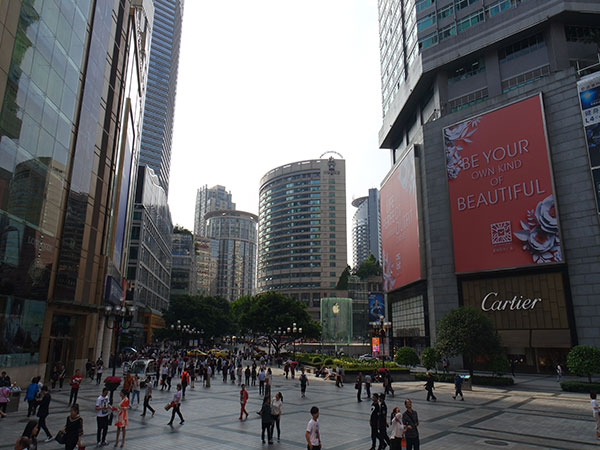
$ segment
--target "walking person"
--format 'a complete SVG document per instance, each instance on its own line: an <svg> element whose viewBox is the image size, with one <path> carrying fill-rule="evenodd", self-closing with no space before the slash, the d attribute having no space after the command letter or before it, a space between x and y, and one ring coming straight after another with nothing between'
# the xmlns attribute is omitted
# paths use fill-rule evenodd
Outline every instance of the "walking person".
<svg viewBox="0 0 600 450"><path fill-rule="evenodd" d="M26 392L25 399L28 403L28 408L27 417L30 417L33 413L34 417L35 415L37 404L37 400L38 394L40 390L38 382L39 381L37 377L33 377L31 382L27 388Z"/></svg>
<svg viewBox="0 0 600 450"><path fill-rule="evenodd" d="M77 403L77 398L80 385L83 379L79 369L76 369L74 374L71 378L70 382L71 388L69 401L68 406Z"/></svg>
<svg viewBox="0 0 600 450"><path fill-rule="evenodd" d="M443 361L443 372L448 373L449 373L449 362L448 358L444 358Z"/></svg>
<svg viewBox="0 0 600 450"><path fill-rule="evenodd" d="M391 427L390 450L402 450L402 440L404 436L404 426L402 422L402 415L399 407L395 407L392 412L390 419Z"/></svg>
<svg viewBox="0 0 600 450"><path fill-rule="evenodd" d="M8 403L10 400L11 391L9 387L5 386L0 386L0 416L3 418L7 417L6 411Z"/></svg>
<svg viewBox="0 0 600 450"><path fill-rule="evenodd" d="M242 380L243 368L241 364L240 363L237 367L237 371L236 376L237 374L237 379L238 385L240 385L242 384Z"/></svg>
<svg viewBox="0 0 600 450"><path fill-rule="evenodd" d="M99 359L96 362L96 384L99 385L101 381L102 376L104 367L103 364L104 364L102 359L101 358L97 358Z"/></svg>
<svg viewBox="0 0 600 450"><path fill-rule="evenodd" d="M306 393L306 388L309 383L307 375L305 373L304 369L302 369L299 378L301 390L301 397L304 398Z"/></svg>
<svg viewBox="0 0 600 450"><path fill-rule="evenodd" d="M256 385L257 373L255 364L253 364L251 371L251 381L252 379L251 385L254 386Z"/></svg>
<svg viewBox="0 0 600 450"><path fill-rule="evenodd" d="M560 364L557 364L556 372L557 374L557 382L559 382L562 380L563 376L563 370Z"/></svg>
<svg viewBox="0 0 600 450"><path fill-rule="evenodd" d="M367 372L364 379L365 384L366 396L367 398L371 398L371 387L372 379L371 375Z"/></svg>
<svg viewBox="0 0 600 450"><path fill-rule="evenodd" d="M62 390L64 382L64 380L66 376L66 370L64 364L61 364L58 371L59 377L59 390Z"/></svg>
<svg viewBox="0 0 600 450"><path fill-rule="evenodd" d="M372 404L371 406L369 423L371 430L371 437L372 445L370 450L377 450L377 440L379 440L379 449L383 448L384 444L379 432L379 418L381 409L379 403L379 396L375 392L372 396Z"/></svg>
<svg viewBox="0 0 600 450"><path fill-rule="evenodd" d="M249 386L250 384L250 379L251 373L250 366L248 365L244 372L245 378L245 382L244 384Z"/></svg>
<svg viewBox="0 0 600 450"><path fill-rule="evenodd" d="M47 385L44 385L41 390L42 397L39 403L37 414L38 418L38 429L43 429L47 436L46 442L49 442L54 438L50 432L47 427L46 423L46 419L49 414L49 407L51 400L51 396Z"/></svg>
<svg viewBox="0 0 600 450"><path fill-rule="evenodd" d="M434 382L434 378L431 372L427 372L427 376L425 386L424 384L425 389L427 392L427 396L426 401L430 401L431 398L434 401L438 400L437 399L433 393L434 388L435 390Z"/></svg>
<svg viewBox="0 0 600 450"><path fill-rule="evenodd" d="M355 389L357 389L357 402L362 402L361 396L363 380L362 373L360 371L357 377L355 385Z"/></svg>
<svg viewBox="0 0 600 450"><path fill-rule="evenodd" d="M261 435L262 443L265 444L265 431L267 431L268 444L273 444L272 437L273 430L272 427L273 418L271 410L270 398L265 395L261 409L258 414L261 416L261 424L262 428Z"/></svg>
<svg viewBox="0 0 600 450"><path fill-rule="evenodd" d="M140 398L140 380L138 375L136 374L133 379L131 401L132 407L135 400L137 396L137 404L139 408Z"/></svg>
<svg viewBox="0 0 600 450"><path fill-rule="evenodd" d="M98 397L95 404L97 424L97 446L108 445L106 439L109 423L109 417L111 413L111 407L109 399L109 392L105 386Z"/></svg>
<svg viewBox="0 0 600 450"><path fill-rule="evenodd" d="M81 447L81 437L83 434L83 420L79 414L79 405L75 402L70 408L70 413L66 420L66 423L62 430L65 435L65 450L74 450L76 446Z"/></svg>
<svg viewBox="0 0 600 450"><path fill-rule="evenodd" d="M152 398L153 387L149 376L146 379L146 386L144 399L143 404L143 412L140 416L144 417L147 409L151 411L152 412L152 416L154 416L155 412L155 410L151 407L149 403Z"/></svg>
<svg viewBox="0 0 600 450"><path fill-rule="evenodd" d="M53 391L56 387L56 383L58 382L58 370L56 366L57 365L54 365L50 376L51 388Z"/></svg>
<svg viewBox="0 0 600 450"><path fill-rule="evenodd" d="M406 450L420 450L420 443L418 430L419 422L418 415L416 411L412 409L412 404L411 400L406 399L405 402L406 411L402 414L402 423L404 424L405 430Z"/></svg>
<svg viewBox="0 0 600 450"><path fill-rule="evenodd" d="M391 447L391 443L387 431L388 424L387 419L388 410L385 401L385 394L379 394L379 404L380 408L379 417L379 427L380 449L384 449L386 445Z"/></svg>
<svg viewBox="0 0 600 450"><path fill-rule="evenodd" d="M115 424L117 428L116 436L115 447L118 445L120 434L122 433L121 447L124 447L125 440L126 434L126 428L128 425L128 411L130 403L129 399L127 396L127 392L124 388L120 393L121 401L118 407L113 406L113 410L117 410L117 420Z"/></svg>
<svg viewBox="0 0 600 450"><path fill-rule="evenodd" d="M189 373L187 369L183 369L183 371L181 375L182 397L183 398L185 398L185 395L186 389L190 382L190 378Z"/></svg>
<svg viewBox="0 0 600 450"><path fill-rule="evenodd" d="M264 370L265 369L261 367L260 371L258 375L259 383L259 395L264 395L264 388L266 375Z"/></svg>
<svg viewBox="0 0 600 450"><path fill-rule="evenodd" d="M247 391L245 388L245 384L241 384L240 397L240 404L241 406L239 420L243 420L242 419L244 413L246 416L246 420L248 417L248 413L246 409L246 405L249 396Z"/></svg>
<svg viewBox="0 0 600 450"><path fill-rule="evenodd" d="M127 398L129 398L132 391L133 385L133 380L134 380L130 372L127 372L123 380L123 391L125 391Z"/></svg>
<svg viewBox="0 0 600 450"><path fill-rule="evenodd" d="M596 392L590 392L591 405L593 410L593 416L596 422L596 439L600 441L600 408L597 401L597 396Z"/></svg>
<svg viewBox="0 0 600 450"><path fill-rule="evenodd" d="M277 392L271 404L271 408L273 419L273 428L276 427L277 431L277 441L280 442L280 420L282 412L283 402L283 397L281 392ZM271 436L274 434L274 430L272 429Z"/></svg>
<svg viewBox="0 0 600 450"><path fill-rule="evenodd" d="M305 434L305 438L307 442L307 450L321 450L322 446L318 419L319 415L319 407L313 406L310 411L312 418L308 423L307 428Z"/></svg>
<svg viewBox="0 0 600 450"><path fill-rule="evenodd" d="M177 384L177 391L174 395L171 403L172 407L172 412L171 419L167 425L172 426L176 414L180 417L180 424L184 424L184 418L182 415L180 410L182 398L182 388L181 384Z"/></svg>
<svg viewBox="0 0 600 450"><path fill-rule="evenodd" d="M456 399L459 394L461 397L461 401L464 401L464 397L462 391L463 378L458 374L457 373L454 381L455 387L455 394L452 399Z"/></svg>

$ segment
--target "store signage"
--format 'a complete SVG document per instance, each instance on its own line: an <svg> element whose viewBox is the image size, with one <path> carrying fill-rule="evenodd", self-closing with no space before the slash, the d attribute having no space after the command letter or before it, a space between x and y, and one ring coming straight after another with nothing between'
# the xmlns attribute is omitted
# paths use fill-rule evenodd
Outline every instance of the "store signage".
<svg viewBox="0 0 600 450"><path fill-rule="evenodd" d="M515 295L511 300L506 300L499 298L499 294L496 292L489 292L483 299L481 303L481 309L486 312L490 311L519 310L533 310L538 302L542 302L543 298L525 298L521 295Z"/></svg>
<svg viewBox="0 0 600 450"><path fill-rule="evenodd" d="M417 184L415 160L415 151L412 147L399 161L382 183L380 191L380 204L383 276L384 280L384 291L388 292L418 280L422 279L420 249L420 237L417 192Z"/></svg>
<svg viewBox="0 0 600 450"><path fill-rule="evenodd" d="M372 353L379 353L380 349L380 338L376 337L373 337L372 340Z"/></svg>
<svg viewBox="0 0 600 450"><path fill-rule="evenodd" d="M580 101L580 106L585 133L593 179L598 207L600 213L600 73L597 72L583 77L577 82Z"/></svg>
<svg viewBox="0 0 600 450"><path fill-rule="evenodd" d="M523 266L537 264L562 262L558 217L553 188L541 93L445 128L443 132L445 150L454 250L455 272L460 273Z"/></svg>

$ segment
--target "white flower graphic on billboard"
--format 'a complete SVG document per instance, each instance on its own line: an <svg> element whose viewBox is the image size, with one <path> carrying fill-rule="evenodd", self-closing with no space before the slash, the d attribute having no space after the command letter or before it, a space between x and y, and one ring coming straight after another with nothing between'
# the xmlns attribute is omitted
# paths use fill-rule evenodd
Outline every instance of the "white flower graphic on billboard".
<svg viewBox="0 0 600 450"><path fill-rule="evenodd" d="M553 194L538 203L535 210L527 210L527 221L520 220L522 229L513 233L523 244L523 250L531 252L534 263L560 262L563 260L561 251L558 225L555 204Z"/></svg>
<svg viewBox="0 0 600 450"><path fill-rule="evenodd" d="M477 118L465 121L455 126L444 129L444 136L445 150L447 162L447 173L450 180L457 178L461 168L461 159L460 152L464 147L464 143L470 143L473 141L469 138L476 132L481 120L481 116Z"/></svg>

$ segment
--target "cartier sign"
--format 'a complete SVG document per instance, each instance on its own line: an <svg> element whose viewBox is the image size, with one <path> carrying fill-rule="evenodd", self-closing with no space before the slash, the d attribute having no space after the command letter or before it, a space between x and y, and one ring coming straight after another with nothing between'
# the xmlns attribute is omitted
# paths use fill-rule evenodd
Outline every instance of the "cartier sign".
<svg viewBox="0 0 600 450"><path fill-rule="evenodd" d="M511 300L502 299L497 292L488 292L483 298L481 302L481 309L484 311L497 311L512 310L510 311L519 310L533 310L538 302L542 302L542 298L526 298L521 295L515 295Z"/></svg>

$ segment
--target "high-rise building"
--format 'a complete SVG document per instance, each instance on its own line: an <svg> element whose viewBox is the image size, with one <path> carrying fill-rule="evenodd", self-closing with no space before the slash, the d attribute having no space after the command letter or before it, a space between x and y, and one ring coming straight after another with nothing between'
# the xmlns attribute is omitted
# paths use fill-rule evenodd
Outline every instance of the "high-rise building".
<svg viewBox="0 0 600 450"><path fill-rule="evenodd" d="M140 159L140 164L151 167L159 179L160 184L168 195L171 158L174 114L177 86L177 82L184 0L153 0L155 10L154 21L154 28L152 36L149 63L148 84L144 114Z"/></svg>
<svg viewBox="0 0 600 450"><path fill-rule="evenodd" d="M212 274L210 294L222 297L231 301L235 300L241 296L254 295L256 284L257 226L258 219L256 215L241 211L230 210L226 211L213 211L205 215L208 239L210 240L211 257L215 267Z"/></svg>
<svg viewBox="0 0 600 450"><path fill-rule="evenodd" d="M0 22L2 57L0 61L0 222L0 328L5 329L0 347L0 366L7 368L21 385L34 374L49 373L55 360L65 362L68 374L105 350L107 359L112 345L112 334L105 325L103 311L105 304L116 304L124 298L123 279L125 275L133 197L133 183L138 156L149 47L154 11L149 1L94 2L90 0L39 1L15 0L2 4Z"/></svg>
<svg viewBox="0 0 600 450"><path fill-rule="evenodd" d="M381 235L379 205L379 190L374 188L368 190L368 196L357 198L353 200L352 205L357 208L353 218L352 238L353 248L353 264L355 268L359 267L362 262L369 257L370 253L374 255L377 261L381 262Z"/></svg>
<svg viewBox="0 0 600 450"><path fill-rule="evenodd" d="M135 335L137 343L150 344L153 330L164 327L163 311L168 309L170 295L172 247L172 224L166 194L152 168L140 165L138 169L135 203L133 216L127 279L133 286L127 293L127 298L138 309L139 313L129 332L130 336Z"/></svg>
<svg viewBox="0 0 600 450"><path fill-rule="evenodd" d="M341 275L347 265L345 160L331 158L294 162L271 170L261 178L259 204L259 247L257 291L261 292L275 290L305 302L313 316L318 319L321 298L338 296L335 289Z"/></svg>
<svg viewBox="0 0 600 450"><path fill-rule="evenodd" d="M222 210L236 210L236 205L232 201L232 194L224 186L218 185L210 188L206 185L197 190L197 194L195 207L194 234L197 237L207 237L206 219L205 217L207 213Z"/></svg>
<svg viewBox="0 0 600 450"><path fill-rule="evenodd" d="M196 273L195 264L196 262L194 237L190 231L179 227L175 227L172 236L172 255L171 278L171 290L170 294L171 298L176 296L189 295L196 295Z"/></svg>
<svg viewBox="0 0 600 450"><path fill-rule="evenodd" d="M396 345L430 346L435 343L437 322L458 305L474 306L491 319L500 335L505 354L527 370L552 371L557 363L564 364L569 347L578 344L600 345L598 329L600 282L594 263L600 256L600 225L598 213L600 161L597 155L599 63L600 3L596 1L546 0L379 0L383 119L379 136L381 148L390 149L393 167L380 188L384 280Z"/></svg>

